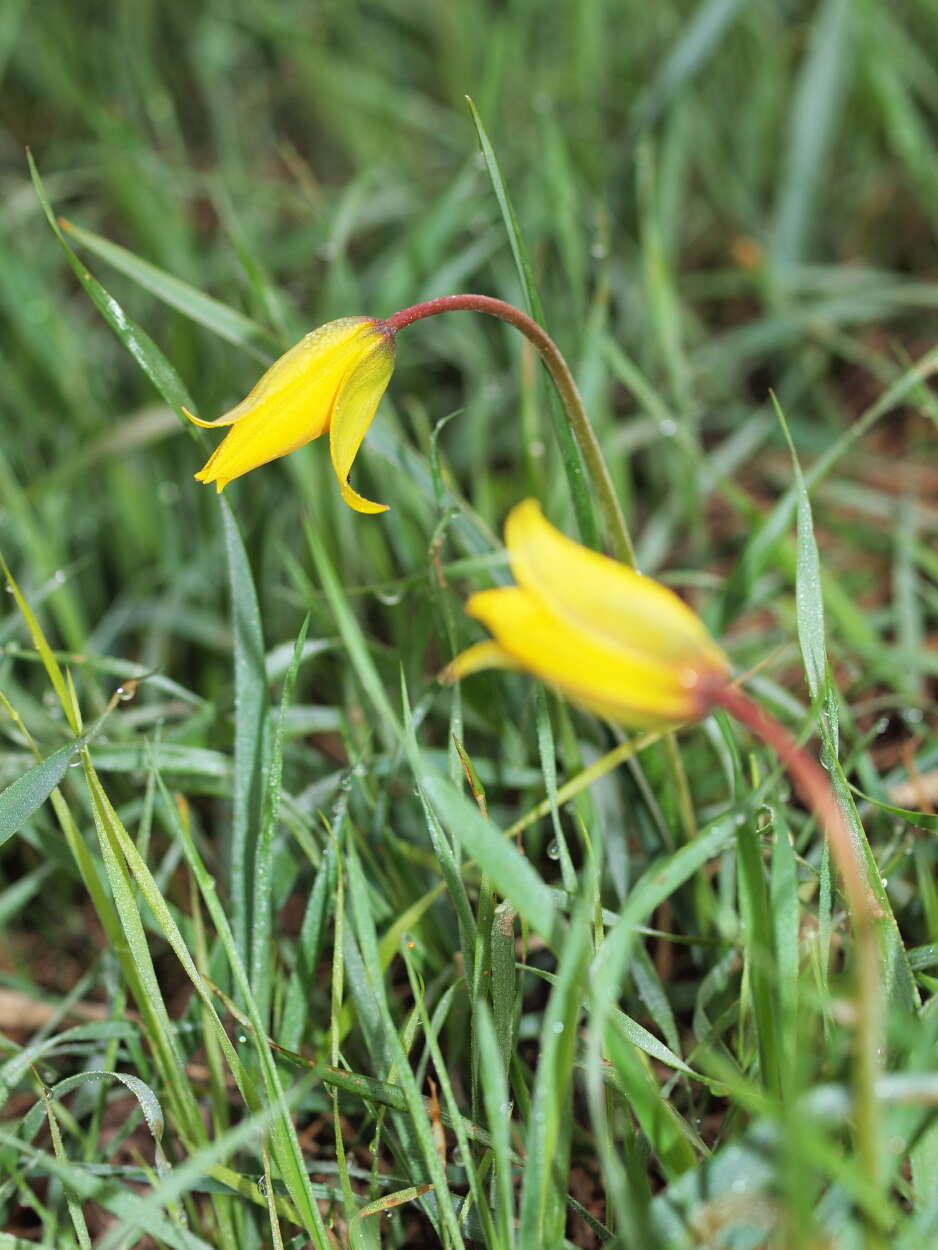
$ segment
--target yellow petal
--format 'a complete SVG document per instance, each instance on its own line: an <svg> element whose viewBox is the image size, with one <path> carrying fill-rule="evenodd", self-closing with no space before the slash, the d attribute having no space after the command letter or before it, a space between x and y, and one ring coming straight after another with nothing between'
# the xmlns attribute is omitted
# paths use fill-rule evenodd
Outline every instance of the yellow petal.
<svg viewBox="0 0 938 1250"><path fill-rule="evenodd" d="M506 519L505 534L511 566L517 581L572 627L600 643L641 656L678 663L689 662L698 665L704 656L711 668L724 669L728 663L694 612L671 589L565 537L543 517L538 503L531 498L516 506Z"/></svg>
<svg viewBox="0 0 938 1250"><path fill-rule="evenodd" d="M454 658L440 673L439 680L446 683L451 683L483 670L492 668L509 669L518 669L518 663L497 643L491 640L485 640L471 646Z"/></svg>
<svg viewBox="0 0 938 1250"><path fill-rule="evenodd" d="M348 474L393 372L395 355L393 338L388 334L376 340L372 350L356 363L345 379L336 398L334 410L329 429L331 459L344 501L355 510L362 513L375 514L387 510L386 506L365 499L348 484Z"/></svg>
<svg viewBox="0 0 938 1250"><path fill-rule="evenodd" d="M676 723L696 717L701 709L693 691L700 674L661 660L638 657L576 629L569 621L551 611L542 600L523 587L505 587L477 593L468 600L467 611L485 624L502 650L518 664L588 709L630 727L646 727L653 724Z"/></svg>
<svg viewBox="0 0 938 1250"><path fill-rule="evenodd" d="M339 389L359 360L387 340L385 335L371 318L354 317L329 323L311 332L273 364L241 403L210 424L187 414L200 425L232 427L196 478L205 482L215 482L220 491L231 480L267 462L283 456L322 434L329 425Z"/></svg>

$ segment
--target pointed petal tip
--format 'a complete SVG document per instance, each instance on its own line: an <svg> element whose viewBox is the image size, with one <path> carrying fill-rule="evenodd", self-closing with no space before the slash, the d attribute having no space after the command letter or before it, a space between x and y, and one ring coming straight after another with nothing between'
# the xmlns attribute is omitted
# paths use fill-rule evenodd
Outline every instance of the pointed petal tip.
<svg viewBox="0 0 938 1250"><path fill-rule="evenodd" d="M355 511L361 514L376 515L390 510L389 506L369 500L357 492L346 482L339 482L340 490L344 502Z"/></svg>

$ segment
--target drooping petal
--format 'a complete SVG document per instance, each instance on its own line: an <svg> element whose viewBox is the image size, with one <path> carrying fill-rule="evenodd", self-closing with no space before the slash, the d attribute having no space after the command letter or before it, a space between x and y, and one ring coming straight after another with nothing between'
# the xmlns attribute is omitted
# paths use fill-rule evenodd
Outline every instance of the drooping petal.
<svg viewBox="0 0 938 1250"><path fill-rule="evenodd" d="M505 534L511 566L518 583L543 601L551 611L594 640L631 654L679 663L706 656L711 668L724 669L728 663L695 613L671 589L567 538L545 519L536 500L529 499L516 506L506 519Z"/></svg>
<svg viewBox="0 0 938 1250"><path fill-rule="evenodd" d="M393 372L395 353L393 336L388 333L375 341L371 351L358 361L343 381L336 399L329 431L331 461L345 502L357 512L373 514L387 510L387 506L367 500L347 484L349 472Z"/></svg>
<svg viewBox="0 0 938 1250"><path fill-rule="evenodd" d="M384 342L385 336L376 331L375 320L358 316L329 323L311 332L278 359L237 406L211 423L186 414L201 426L231 426L228 434L196 476L197 480L215 483L219 491L233 479L265 463L285 455L322 434L330 423L338 391L363 354L373 351L372 341Z"/></svg>
<svg viewBox="0 0 938 1250"><path fill-rule="evenodd" d="M675 724L699 715L699 703L694 691L700 675L693 669L686 670L666 660L637 655L576 628L568 619L557 614L532 591L519 586L485 590L470 597L466 610L486 625L499 647L521 667L529 671L581 705L628 727L646 727L653 724Z"/></svg>

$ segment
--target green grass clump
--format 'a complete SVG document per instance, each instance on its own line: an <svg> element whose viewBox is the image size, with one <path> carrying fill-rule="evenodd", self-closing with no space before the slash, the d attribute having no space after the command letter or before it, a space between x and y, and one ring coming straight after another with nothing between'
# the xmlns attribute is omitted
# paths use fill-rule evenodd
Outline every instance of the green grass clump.
<svg viewBox="0 0 938 1250"><path fill-rule="evenodd" d="M821 3L504 4L206 5L136 0L89 15L71 2L12 3L0 12L2 174L0 548L8 567L0 639L0 1247L126 1247L621 1247L625 1250L924 1248L938 1233L936 800L935 314L936 179L929 121L938 99L933 6ZM214 441L179 420L183 405L214 417L246 393L265 363L317 323L464 289L533 302L573 366L624 507L640 567L685 590L761 701L825 759L839 800L878 887L877 938L885 965L873 1106L853 1102L854 946L826 843L771 756L720 713L676 737L625 738L515 674L484 674L450 691L434 675L479 633L461 610L467 592L509 578L499 534L506 509L528 493L571 535L592 520L571 492L543 378L513 331L465 312L413 327L400 341L395 377L355 468L356 484L393 511L363 519L342 504L321 442L232 484L221 500L191 480ZM464 94L470 93L489 137L482 154Z"/></svg>

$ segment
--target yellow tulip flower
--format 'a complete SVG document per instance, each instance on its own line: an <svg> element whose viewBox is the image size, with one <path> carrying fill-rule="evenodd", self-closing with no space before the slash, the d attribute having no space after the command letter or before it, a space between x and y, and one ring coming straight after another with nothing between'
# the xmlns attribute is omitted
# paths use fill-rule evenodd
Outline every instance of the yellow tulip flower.
<svg viewBox="0 0 938 1250"><path fill-rule="evenodd" d="M495 637L463 651L442 674L451 681L488 667L508 667L528 671L581 706L626 727L639 729L696 719L710 709L714 693L728 682L728 662L694 612L671 590L625 566L568 539L545 520L537 502L531 498L514 507L504 528L509 561L518 585L482 591L471 596L466 610L482 622Z"/></svg>
<svg viewBox="0 0 938 1250"><path fill-rule="evenodd" d="M387 507L367 500L350 487L346 478L393 372L395 353L394 331L374 318L350 317L325 324L310 333L278 359L237 406L214 421L202 421L189 412L186 416L205 428L232 427L196 477L201 482L214 483L220 493L230 481L266 463L290 453L328 431L331 458L345 503L360 513L380 513Z"/></svg>

